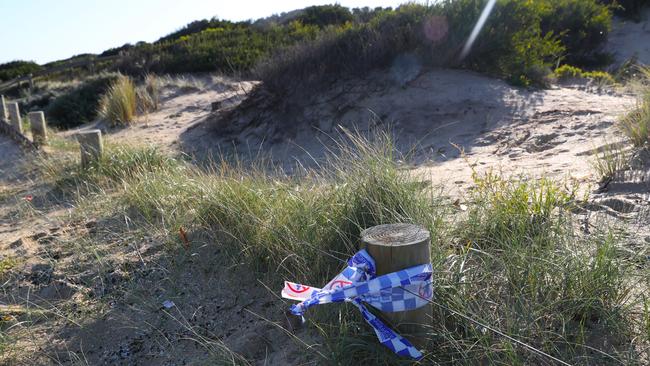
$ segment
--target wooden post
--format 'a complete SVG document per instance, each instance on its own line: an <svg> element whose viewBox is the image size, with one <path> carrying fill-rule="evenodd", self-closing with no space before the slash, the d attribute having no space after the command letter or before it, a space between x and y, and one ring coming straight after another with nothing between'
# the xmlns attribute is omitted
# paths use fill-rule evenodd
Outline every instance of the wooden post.
<svg viewBox="0 0 650 366"><path fill-rule="evenodd" d="M38 145L42 145L47 143L47 130L45 118L44 113L41 111L27 113L31 125L31 129L33 142Z"/></svg>
<svg viewBox="0 0 650 366"><path fill-rule="evenodd" d="M418 265L430 263L430 234L425 228L411 224L389 224L371 227L361 233L362 248L366 249L376 262L377 276L397 271ZM432 319L432 307L428 305L411 311L387 313L381 313L382 317L398 329L402 335L406 336L417 345L424 345L423 335L430 326Z"/></svg>
<svg viewBox="0 0 650 366"><path fill-rule="evenodd" d="M8 119L8 113L4 95L0 95L0 122L6 122Z"/></svg>
<svg viewBox="0 0 650 366"><path fill-rule="evenodd" d="M18 133L22 134L23 132L22 125L22 121L21 117L18 103L13 102L15 103L10 103L7 105L8 107L10 118L10 122L13 127Z"/></svg>
<svg viewBox="0 0 650 366"><path fill-rule="evenodd" d="M81 164L83 168L88 167L91 162L100 159L103 152L103 146L101 132L100 130L90 130L77 134L77 138L79 142L80 146L81 156Z"/></svg>

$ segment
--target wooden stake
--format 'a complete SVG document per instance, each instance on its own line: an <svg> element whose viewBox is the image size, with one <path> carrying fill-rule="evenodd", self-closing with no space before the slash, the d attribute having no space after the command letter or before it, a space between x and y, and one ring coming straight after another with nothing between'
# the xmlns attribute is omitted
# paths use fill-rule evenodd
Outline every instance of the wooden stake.
<svg viewBox="0 0 650 366"><path fill-rule="evenodd" d="M4 122L8 120L8 113L4 95L0 95L0 122Z"/></svg>
<svg viewBox="0 0 650 366"><path fill-rule="evenodd" d="M33 142L38 145L42 145L47 143L47 129L44 115L45 114L41 111L27 113L30 122Z"/></svg>
<svg viewBox="0 0 650 366"><path fill-rule="evenodd" d="M21 117L18 103L13 102L15 103L11 103L7 104L10 117L10 123L19 134L23 134L22 121Z"/></svg>
<svg viewBox="0 0 650 366"><path fill-rule="evenodd" d="M92 161L98 160L101 158L103 151L103 146L101 132L100 130L90 130L77 134L77 138L79 142L80 146L81 156L81 164L83 168L88 167Z"/></svg>
<svg viewBox="0 0 650 366"><path fill-rule="evenodd" d="M410 224L389 224L368 228L361 233L362 248L366 249L376 262L377 276L397 271L418 265L430 263L430 233L425 229L419 226ZM432 315L432 307L428 305L411 311L388 313L381 313L382 317L398 329L401 334L407 337L417 345L422 345L424 341L422 336L430 326Z"/></svg>

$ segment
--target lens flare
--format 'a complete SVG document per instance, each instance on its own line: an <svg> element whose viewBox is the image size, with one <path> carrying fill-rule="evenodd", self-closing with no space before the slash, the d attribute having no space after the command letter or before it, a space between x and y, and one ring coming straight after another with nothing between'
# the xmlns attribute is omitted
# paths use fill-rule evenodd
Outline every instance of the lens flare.
<svg viewBox="0 0 650 366"><path fill-rule="evenodd" d="M448 23L446 18L441 16L432 16L424 22L424 33L427 39L435 43L437 43L441 41L447 36L449 27Z"/></svg>
<svg viewBox="0 0 650 366"><path fill-rule="evenodd" d="M460 57L461 60L465 58L469 53L476 39L480 33L487 20L493 9L496 3L496 0L489 0L482 12L478 20L462 50Z"/></svg>

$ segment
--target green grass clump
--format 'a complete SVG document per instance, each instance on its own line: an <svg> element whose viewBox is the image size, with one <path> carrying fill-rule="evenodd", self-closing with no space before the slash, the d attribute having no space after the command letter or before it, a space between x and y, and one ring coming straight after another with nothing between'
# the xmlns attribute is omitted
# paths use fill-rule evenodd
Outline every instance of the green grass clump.
<svg viewBox="0 0 650 366"><path fill-rule="evenodd" d="M617 173L629 168L629 156L625 151L616 144L607 144L598 151L592 164L593 167L599 176L601 182L605 182L614 178Z"/></svg>
<svg viewBox="0 0 650 366"><path fill-rule="evenodd" d="M137 99L138 109L140 113L146 113L158 110L160 102L160 90L162 86L162 83L159 77L154 74L147 74L144 79L143 85L137 88L136 92L137 94Z"/></svg>
<svg viewBox="0 0 650 366"><path fill-rule="evenodd" d="M176 169L179 165L178 161L163 154L154 146L136 147L106 145L105 151L100 160L94 161L86 168L81 167L78 160L78 148L66 141L59 141L55 139L56 143L50 145L66 151L57 159L50 159L43 157L37 161L37 165L42 173L45 181L50 182L59 189L65 191L89 192L94 191L103 191L108 188L121 184L125 181L149 172L161 172Z"/></svg>
<svg viewBox="0 0 650 366"><path fill-rule="evenodd" d="M553 181L523 182L504 180L492 174L476 179L477 188L471 199L477 203L470 210L466 219L456 228L459 248L450 268L453 274L439 287L438 298L450 307L503 331L571 364L610 362L609 357L601 354L592 355L586 335L597 324L604 325L600 330L602 336L618 342L601 351L615 355L625 349L634 330L625 317L625 304L629 289L625 284L625 268L617 257L614 238L605 232L585 240L573 231L573 220L569 212L575 195L573 189L567 189ZM440 315L448 324L439 341L467 351L456 351L456 359L472 358L486 363L535 364L546 362L544 357L516 350L516 346L490 332L486 332L460 318L450 318L441 310ZM490 353L494 349L504 350L497 353ZM469 344L477 345L471 351Z"/></svg>
<svg viewBox="0 0 650 366"><path fill-rule="evenodd" d="M639 80L635 80L638 85L637 98L637 103L636 108L629 112L620 119L619 124L620 128L636 147L645 147L648 142L650 127L650 68L640 67L638 75Z"/></svg>
<svg viewBox="0 0 650 366"><path fill-rule="evenodd" d="M137 96L135 84L129 76L120 75L111 85L100 100L99 113L100 116L114 124L125 125L133 122L137 111Z"/></svg>
<svg viewBox="0 0 650 366"><path fill-rule="evenodd" d="M158 225L163 223L169 232L176 233L179 226L205 228L217 234L221 242L234 251L237 257L261 270L267 270L281 264L287 275L296 276L299 280L321 281L338 270L341 264L323 252L343 258L357 250L359 233L366 227L387 222L421 222L432 226L435 222L436 211L430 209L424 195L417 187L406 184L407 176L398 170L392 158L392 145L388 139L381 138L387 143L368 149L350 149L331 163L332 169L327 173L310 172L305 179L298 182L280 173L269 175L258 169L247 172L242 167L223 162L208 175L194 169L181 169L143 174L142 178L131 181L126 192L125 201L148 222Z"/></svg>

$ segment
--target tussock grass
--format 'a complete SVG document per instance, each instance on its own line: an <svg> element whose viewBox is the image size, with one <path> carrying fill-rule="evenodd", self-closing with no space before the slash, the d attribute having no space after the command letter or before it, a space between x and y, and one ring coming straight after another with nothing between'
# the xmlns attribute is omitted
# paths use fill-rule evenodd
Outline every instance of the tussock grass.
<svg viewBox="0 0 650 366"><path fill-rule="evenodd" d="M639 76L640 80L637 81L638 95L637 106L620 120L619 125L622 130L636 147L645 147L649 140L650 122L650 68L640 68Z"/></svg>
<svg viewBox="0 0 650 366"><path fill-rule="evenodd" d="M592 162L592 166L600 178L601 183L613 178L617 173L625 170L629 167L630 157L626 151L617 144L606 144L598 150Z"/></svg>
<svg viewBox="0 0 650 366"><path fill-rule="evenodd" d="M647 307L648 302L632 295L627 265L617 250L619 238L605 229L586 235L575 230L577 223L571 212L576 202L576 189L551 180L530 181L505 179L496 175L476 176L468 212L454 213L452 204L417 183L399 167L390 137L382 133L369 139L350 133L340 151L317 171L304 171L301 177L283 175L282 171L269 171L269 167L251 167L237 161L220 161L208 169L195 167L150 148L108 147L106 158L84 173L70 168L71 160L47 174L64 189L81 195L78 201L93 200L93 205L77 204L78 209L109 217L128 218L129 228L139 227L167 239L171 257L184 245L177 235L182 226L191 236L206 238L202 242L225 249L231 261L252 268L275 289L286 279L320 285L340 271L343 260L357 250L360 231L372 225L394 222L414 222L425 226L432 232L432 261L435 272L434 318L426 340L424 364L546 364L550 361L460 316L456 311L572 364L629 363L647 356L647 317L634 315L634 306ZM408 363L382 348L356 311L346 305L317 308L310 322L327 341L311 350L321 363L348 364L361 362L380 365ZM219 344L218 350L227 359L233 355Z"/></svg>
<svg viewBox="0 0 650 366"><path fill-rule="evenodd" d="M193 91L198 91L206 89L206 83L202 80L192 75L178 75L174 76L166 75L159 78L161 85L168 87L174 87L186 92Z"/></svg>
<svg viewBox="0 0 650 366"><path fill-rule="evenodd" d="M120 75L115 82L113 82L101 99L99 109L99 115L103 118L114 124L118 124L125 125L133 122L137 111L137 94L135 85L132 79L128 76Z"/></svg>
<svg viewBox="0 0 650 366"><path fill-rule="evenodd" d="M136 92L137 94L137 99L138 109L140 113L146 113L158 110L160 102L160 91L162 84L160 78L153 74L147 74L144 79L143 85L137 88Z"/></svg>

